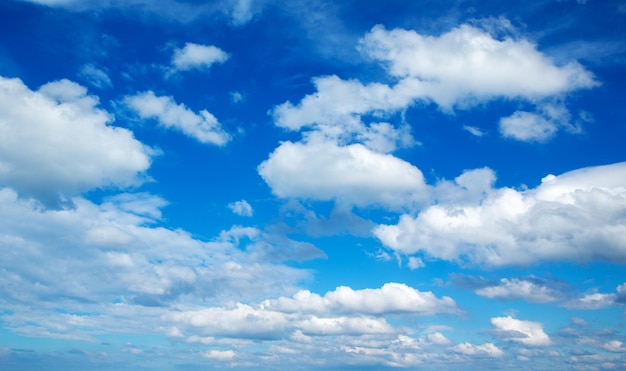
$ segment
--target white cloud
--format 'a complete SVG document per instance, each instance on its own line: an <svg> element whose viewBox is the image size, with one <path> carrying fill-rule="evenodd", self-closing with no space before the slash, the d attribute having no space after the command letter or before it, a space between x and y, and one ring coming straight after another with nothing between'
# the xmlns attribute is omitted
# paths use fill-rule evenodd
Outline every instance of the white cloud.
<svg viewBox="0 0 626 371"><path fill-rule="evenodd" d="M486 135L487 133L478 128L474 126L466 125L464 125L463 128L465 130L471 134L477 137L481 137Z"/></svg>
<svg viewBox="0 0 626 371"><path fill-rule="evenodd" d="M592 310L605 308L614 305L616 300L617 294L604 294L595 292L587 294L581 296L564 303L563 306L569 309L575 309Z"/></svg>
<svg viewBox="0 0 626 371"><path fill-rule="evenodd" d="M551 175L544 178L541 185L534 189L519 191L509 188L485 188L484 183L472 192L462 191L467 188L455 181L457 187L451 187L451 183L444 183L444 188L435 191L443 201L422 210L417 216L403 215L396 225L381 225L374 230L375 235L388 247L400 253L407 254L423 252L433 257L446 260L466 259L474 263L494 266L527 264L543 260L590 261L600 259L615 261L626 261L626 245L622 236L626 234L626 162L609 165L585 168L556 176Z"/></svg>
<svg viewBox="0 0 626 371"><path fill-rule="evenodd" d="M174 72L191 70L192 69L207 69L216 63L223 63L228 60L229 56L228 54L219 48L211 45L204 45L192 43L186 43L184 47L175 50L172 59L172 71Z"/></svg>
<svg viewBox="0 0 626 371"><path fill-rule="evenodd" d="M299 291L292 298L283 297L264 301L257 305L237 303L228 307L215 307L169 313L165 319L185 333L206 336L229 336L256 339L285 339L291 334L295 333L311 336L382 334L393 334L400 331L389 324L382 316L402 314L423 315L454 314L458 312L455 302L448 297L438 299L430 292L421 292L403 284L387 283L379 289L370 289L356 290L343 286L322 296L305 290ZM444 336L433 339L441 345L448 344Z"/></svg>
<svg viewBox="0 0 626 371"><path fill-rule="evenodd" d="M621 341L616 340L612 340L603 344L603 348L608 351L618 353L626 353L626 345Z"/></svg>
<svg viewBox="0 0 626 371"><path fill-rule="evenodd" d="M242 216L252 216L253 214L253 209L251 205L245 200L241 200L228 204L229 209L235 214Z"/></svg>
<svg viewBox="0 0 626 371"><path fill-rule="evenodd" d="M142 174L150 167L152 151L134 138L129 130L107 125L114 119L109 113L97 107L99 98L87 94L86 88L67 80L56 81L44 85L37 91L32 91L20 80L0 77L0 184L8 185L23 193L35 196L45 201L54 203L59 196L69 197L94 188L111 186L126 187L140 184L143 180Z"/></svg>
<svg viewBox="0 0 626 371"><path fill-rule="evenodd" d="M460 343L453 347L453 350L456 352L471 356L478 355L485 355L489 357L499 358L504 356L504 352L492 343L487 343L480 345L476 345L466 342L464 343Z"/></svg>
<svg viewBox="0 0 626 371"><path fill-rule="evenodd" d="M408 313L426 315L431 315L445 313L454 313L458 311L454 300L448 297L437 299L432 292L421 292L404 284L398 283L387 283L379 289L372 289L354 290L349 287L342 286L333 291L326 293L323 297L306 290L299 291L291 298L281 298L263 302L262 307L290 313L297 312L324 314L333 313L355 315L355 314L380 315L395 313Z"/></svg>
<svg viewBox="0 0 626 371"><path fill-rule="evenodd" d="M95 87L100 89L109 88L113 86L112 82L108 75L104 70L99 68L92 64L85 64L81 69L78 75Z"/></svg>
<svg viewBox="0 0 626 371"><path fill-rule="evenodd" d="M549 337L543 330L543 326L541 323L529 321L519 320L508 316L506 317L496 317L491 319L491 323L497 332L498 336L502 338L503 340L517 342L529 346L546 346L551 344L551 341Z"/></svg>
<svg viewBox="0 0 626 371"><path fill-rule="evenodd" d="M193 112L183 104L177 104L171 96L156 96L151 90L132 96L125 97L124 101L127 106L133 110L143 119L157 119L161 126L175 129L192 138L202 143L213 144L221 146L227 143L231 138L229 134L225 132L216 118L208 111L202 110L198 113Z"/></svg>
<svg viewBox="0 0 626 371"><path fill-rule="evenodd" d="M515 111L510 117L501 118L499 125L501 135L521 141L535 142L544 142L554 136L558 130L564 128L572 132L577 132L581 129L569 123L571 115L565 107L558 105L545 104L539 108L538 112Z"/></svg>
<svg viewBox="0 0 626 371"><path fill-rule="evenodd" d="M484 287L475 291L478 295L492 299L515 300L521 299L533 303L547 303L557 301L561 295L558 291L544 285L537 284L528 280L512 279L503 278L498 285Z"/></svg>
<svg viewBox="0 0 626 371"><path fill-rule="evenodd" d="M409 30L397 29L389 31L380 26L375 26L361 41L361 50L373 58L385 63L391 75L403 79L410 78L420 80L423 97L431 99L444 109L451 109L456 106L468 106L497 97L521 98L533 101L554 95L558 95L582 88L588 88L598 85L592 74L579 64L574 62L559 66L539 51L535 45L526 40L507 37L501 40L495 38L489 33L476 27L465 24L439 36L425 36Z"/></svg>
<svg viewBox="0 0 626 371"><path fill-rule="evenodd" d="M410 269L413 270L424 267L425 265L421 259L416 257L409 257L408 262L408 264L407 264Z"/></svg>
<svg viewBox="0 0 626 371"><path fill-rule="evenodd" d="M390 155L377 153L360 144L341 146L326 139L310 137L308 141L302 143L284 142L258 167L258 171L275 195L285 198L291 197L318 200L335 200L358 206L375 204L390 208L402 208L423 200L425 189L422 172L407 162Z"/></svg>
<svg viewBox="0 0 626 371"><path fill-rule="evenodd" d="M226 360L230 360L234 358L236 354L234 351L230 350L221 351L219 350L210 350L208 351L202 352L201 355L206 358L213 359L222 360L222 361Z"/></svg>

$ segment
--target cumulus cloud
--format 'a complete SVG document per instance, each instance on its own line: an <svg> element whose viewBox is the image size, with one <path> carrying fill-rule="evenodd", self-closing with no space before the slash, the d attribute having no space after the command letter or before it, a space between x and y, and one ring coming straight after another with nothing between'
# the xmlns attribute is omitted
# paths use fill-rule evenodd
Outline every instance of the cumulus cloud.
<svg viewBox="0 0 626 371"><path fill-rule="evenodd" d="M174 129L202 143L221 146L227 143L231 138L229 134L223 130L222 126L212 114L206 110L202 110L198 113L193 112L183 104L177 104L172 96L156 96L151 90L132 96L125 97L124 101L127 106L138 114L141 119L156 119L163 127Z"/></svg>
<svg viewBox="0 0 626 371"><path fill-rule="evenodd" d="M579 132L580 128L570 123L570 113L564 106L560 105L546 104L538 108L538 112L515 111L511 116L502 118L499 123L500 127L500 132L502 136L521 141L534 142L545 142L554 136L557 131L563 128L571 132Z"/></svg>
<svg viewBox="0 0 626 371"><path fill-rule="evenodd" d="M98 98L87 94L87 89L67 79L44 84L38 91L32 91L20 80L0 77L0 185L9 185L21 193L35 196L46 202L53 203L60 197L70 197L84 191L99 187L127 187L140 184L144 179L143 173L149 168L153 151L134 138L129 130L108 125L113 121L113 116L98 107ZM26 145L30 150L23 150Z"/></svg>
<svg viewBox="0 0 626 371"><path fill-rule="evenodd" d="M392 313L404 313L421 314L456 313L457 309L454 301L448 296L438 300L432 292L421 292L404 284L398 283L387 283L379 289L372 289L354 290L349 287L342 286L333 291L326 293L323 297L306 290L300 291L291 298L281 298L264 302L263 307L285 312L303 312L321 314L331 313L381 315Z"/></svg>
<svg viewBox="0 0 626 371"><path fill-rule="evenodd" d="M466 260L478 264L495 266L528 264L544 260L590 261L595 260L626 261L626 246L622 237L626 232L626 186L626 162L609 165L585 168L569 172L558 176L548 175L537 188L520 191L509 188L486 187L487 181L472 192L467 192L457 179L455 188L446 182L443 194L438 190L443 201L420 211L417 216L403 214L396 225L381 225L373 231L384 245L400 253L409 255L419 252L444 260Z"/></svg>
<svg viewBox="0 0 626 371"><path fill-rule="evenodd" d="M266 339L283 338L295 332L311 336L377 334L390 334L398 332L382 316L397 314L430 315L458 313L455 302L449 297L438 298L430 292L421 292L406 285L395 283L387 283L379 289L370 289L356 290L343 286L322 296L306 290L301 290L291 297L281 297L277 299L266 300L257 305L251 305L238 303L232 307L216 307L169 314L166 319L184 332L209 336L219 336L224 335L258 339Z"/></svg>
<svg viewBox="0 0 626 371"><path fill-rule="evenodd" d="M467 355L483 355L496 358L504 356L504 352L492 343L487 343L480 345L476 345L466 342L464 343L460 343L453 347L453 351Z"/></svg>
<svg viewBox="0 0 626 371"><path fill-rule="evenodd" d="M360 144L340 146L333 142L322 138L312 138L305 142L284 142L272 153L268 159L259 165L258 172L276 195L285 198L290 197L317 200L335 200L358 206L375 204L391 208L401 208L424 199L425 185L421 171L410 164L391 155L377 153Z"/></svg>
<svg viewBox="0 0 626 371"><path fill-rule="evenodd" d="M475 291L478 295L492 299L511 300L523 300L534 303L547 303L556 301L562 296L560 292L541 283L520 279L510 279L504 278L496 285L486 286Z"/></svg>
<svg viewBox="0 0 626 371"><path fill-rule="evenodd" d="M175 49L171 64L171 72L185 71L195 69L208 69L214 64L219 63L223 63L228 60L229 55L218 47L210 45L204 45L192 43L186 43L184 47Z"/></svg>
<svg viewBox="0 0 626 371"><path fill-rule="evenodd" d="M546 346L551 344L551 341L549 337L543 330L543 326L541 323L529 321L519 320L509 316L505 317L496 317L491 319L491 323L495 330L498 337L507 341L517 342L529 346Z"/></svg>
<svg viewBox="0 0 626 371"><path fill-rule="evenodd" d="M403 79L417 79L423 86L422 91L423 97L430 99L446 110L457 106L470 106L478 102L490 100L496 97L521 98L533 101L583 88L589 88L597 85L593 75L578 63L574 62L559 66L537 50L537 46L526 40L514 38L510 36L499 39L493 37L489 32L471 25L464 24L438 36L421 35L414 31L401 29L387 30L381 26L375 26L362 40L360 46L363 52L376 60L384 62L390 75Z"/></svg>
<svg viewBox="0 0 626 371"><path fill-rule="evenodd" d="M234 214L242 216L252 216L253 214L253 209L251 205L245 200L241 200L228 204L228 207Z"/></svg>
<svg viewBox="0 0 626 371"><path fill-rule="evenodd" d="M12 331L29 336L40 336L94 341L101 332L154 334L162 332L163 316L177 308L204 307L209 303L264 299L271 295L285 295L295 292L299 282L310 277L310 272L294 268L247 250L247 245L264 242L267 236L247 231L254 241L218 239L211 242L197 240L185 231L169 229L159 226L160 210L166 203L163 199L147 194L123 194L106 198L100 205L79 197L72 198L73 208L45 209L36 200L19 198L14 190L6 187L0 189L0 225L0 250L7 254L0 264L0 305L8 311L2 316L3 324Z"/></svg>

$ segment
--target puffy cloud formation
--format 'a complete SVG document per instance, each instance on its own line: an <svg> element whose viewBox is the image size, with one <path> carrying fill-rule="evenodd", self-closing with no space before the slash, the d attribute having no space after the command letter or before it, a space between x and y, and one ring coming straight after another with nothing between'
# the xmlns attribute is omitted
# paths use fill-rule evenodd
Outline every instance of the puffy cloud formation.
<svg viewBox="0 0 626 371"><path fill-rule="evenodd" d="M140 184L143 180L143 173L150 167L152 151L134 138L129 130L108 125L113 119L109 113L97 107L98 98L89 95L84 87L67 80L56 81L43 85L38 91L32 91L20 80L0 77L0 185L7 185L24 194L35 196L48 203L55 203L59 197L70 197L84 191L99 187L127 187Z"/></svg>
<svg viewBox="0 0 626 371"><path fill-rule="evenodd" d="M380 225L374 232L384 245L402 254L423 253L435 258L447 260L468 260L474 263L494 266L527 264L543 260L559 260L588 261L595 260L626 261L626 245L623 237L626 233L626 162L609 165L580 169L557 176L551 175L545 177L537 188L521 191L508 188L495 189L491 186L485 188L485 183L472 192L462 185L463 178L456 178L456 188L445 182L443 195L453 195L438 204L423 209L417 216L403 215L396 225Z"/></svg>
<svg viewBox="0 0 626 371"><path fill-rule="evenodd" d="M349 287L342 286L333 291L327 293L322 297L306 290L300 291L291 298L281 298L261 303L263 307L289 313L294 312L302 312L322 314L331 313L381 315L392 313L432 314L445 313L453 313L457 312L455 301L448 297L437 299L432 292L421 292L404 284L398 283L387 283L379 289L372 289L354 290Z"/></svg>
<svg viewBox="0 0 626 371"><path fill-rule="evenodd" d="M251 205L245 200L241 200L228 204L229 209L235 214L242 216L252 216L253 214L253 209Z"/></svg>
<svg viewBox="0 0 626 371"><path fill-rule="evenodd" d="M421 93L419 97L430 99L446 110L457 106L466 106L498 97L521 98L533 101L583 88L588 88L598 85L592 74L574 61L560 67L539 51L535 45L526 40L506 37L501 40L493 37L489 32L471 25L463 24L439 36L421 35L414 31L401 29L387 30L381 26L376 26L362 39L361 48L364 53L386 64L390 75L403 79L411 78L419 82ZM508 21L501 21L509 25Z"/></svg>
<svg viewBox="0 0 626 371"><path fill-rule="evenodd" d="M172 68L173 72L190 70L193 69L205 69L210 67L216 63L223 63L230 58L228 54L219 48L211 45L210 46L192 43L186 43L184 47L174 51L174 55L172 58Z"/></svg>
<svg viewBox="0 0 626 371"><path fill-rule="evenodd" d="M286 198L290 197L317 200L336 200L359 206L375 204L390 208L402 208L423 200L426 188L421 171L410 164L391 155L375 152L360 144L341 146L329 140L319 138L297 143L284 142L272 153L268 159L259 165L258 171L275 195Z"/></svg>
<svg viewBox="0 0 626 371"><path fill-rule="evenodd" d="M499 337L501 337L503 340L517 342L529 346L546 346L551 344L551 341L549 337L543 330L543 326L541 323L529 321L519 320L509 316L505 317L496 317L491 319L491 323Z"/></svg>
<svg viewBox="0 0 626 371"><path fill-rule="evenodd" d="M216 118L209 112L205 110L201 110L198 115L183 104L177 104L172 96L156 96L151 90L132 96L125 97L124 101L127 106L133 110L143 119L157 119L160 125L177 130L190 137L202 143L211 144L221 146L227 143L231 138L229 134L225 132Z"/></svg>
<svg viewBox="0 0 626 371"><path fill-rule="evenodd" d="M421 35L414 31L401 29L387 30L381 26L376 26L361 40L359 48L362 53L385 66L390 78L395 81L394 85L374 82L366 84L354 79L345 80L335 76L323 76L312 79L317 92L306 96L297 104L286 102L276 107L272 112L276 125L291 130L310 128L339 135L357 135L369 129L360 121L363 115L385 116L407 108L417 101L434 102L445 111L451 111L455 108L467 108L499 98L519 99L538 105L538 112L518 112L500 121L501 135L523 141L547 141L561 128L572 130L566 108L544 102L579 89L591 88L598 85L592 73L576 62L559 65L537 50L537 46L526 40L508 36L500 40L484 29L465 24L438 36ZM509 21L501 20L493 23L501 28L511 28ZM473 127L469 131L476 135L483 135L481 131Z"/></svg>
<svg viewBox="0 0 626 371"><path fill-rule="evenodd" d="M403 284L395 283L387 283L379 289L356 290L343 286L322 296L303 289L290 298L283 297L264 301L258 305L237 304L233 307L216 307L170 314L167 319L182 332L198 333L204 336L239 336L251 338L270 338L283 337L295 331L309 336L375 334L388 334L397 332L382 316L400 314L432 315L458 313L455 302L449 297L437 298L430 292L421 292Z"/></svg>

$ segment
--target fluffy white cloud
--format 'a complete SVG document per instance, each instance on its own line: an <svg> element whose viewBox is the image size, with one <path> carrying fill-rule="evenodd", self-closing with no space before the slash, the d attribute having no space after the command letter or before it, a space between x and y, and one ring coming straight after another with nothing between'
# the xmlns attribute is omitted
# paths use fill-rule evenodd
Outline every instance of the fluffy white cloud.
<svg viewBox="0 0 626 371"><path fill-rule="evenodd" d="M476 345L466 342L464 343L460 343L453 347L453 351L467 355L484 355L496 358L504 356L504 352L492 343L487 343L480 345Z"/></svg>
<svg viewBox="0 0 626 371"><path fill-rule="evenodd" d="M495 189L490 186L485 189L483 185L473 192L469 192L456 179L456 188L445 182L443 196L441 189L436 191L444 201L424 209L417 216L403 215L396 225L381 225L373 232L386 246L400 253L411 254L422 252L439 259L450 260L466 259L474 263L497 266L504 265L526 264L542 260L589 261L599 259L614 261L626 261L626 243L622 237L626 232L626 162L608 165L581 169L557 176L552 175L545 177L537 188L521 191L508 188Z"/></svg>
<svg viewBox="0 0 626 371"><path fill-rule="evenodd" d="M581 296L564 303L563 306L569 309L575 309L592 310L605 308L614 305L616 300L616 294L606 294L594 292L594 293L585 294Z"/></svg>
<svg viewBox="0 0 626 371"><path fill-rule="evenodd" d="M60 196L68 197L93 188L110 186L125 187L140 184L143 180L142 173L150 167L152 151L134 138L129 130L108 125L114 119L109 113L97 107L99 98L88 95L85 88L66 79L45 84L37 91L32 91L20 80L0 77L0 185L8 185L22 193L33 195L47 202L54 202Z"/></svg>
<svg viewBox="0 0 626 371"><path fill-rule="evenodd" d="M551 344L551 341L549 337L543 330L543 326L541 323L529 321L519 320L509 316L505 317L496 317L491 319L491 323L498 335L500 337L504 340L516 342L529 346L546 346Z"/></svg>
<svg viewBox="0 0 626 371"><path fill-rule="evenodd" d="M204 45L192 43L186 43L184 47L175 50L172 59L172 69L174 72L179 71L184 71L194 69L204 69L209 68L216 63L223 63L228 60L229 56L228 54L219 48L211 45Z"/></svg>
<svg viewBox="0 0 626 371"><path fill-rule="evenodd" d="M331 141L320 138L311 139L303 143L283 142L258 168L259 173L277 196L286 198L291 197L318 200L336 200L359 206L375 204L391 208L402 208L424 199L426 189L421 171L410 164L391 155L377 153L360 144L340 146Z"/></svg>
<svg viewBox="0 0 626 371"><path fill-rule="evenodd" d="M228 204L229 209L235 214L242 216L252 216L253 214L253 209L251 205L245 200L241 200Z"/></svg>
<svg viewBox="0 0 626 371"><path fill-rule="evenodd" d="M478 295L492 299L515 300L521 299L533 303L545 303L557 301L561 295L558 291L546 286L531 281L518 279L511 279L503 278L498 285L484 287L475 291Z"/></svg>
<svg viewBox="0 0 626 371"><path fill-rule="evenodd" d="M156 96L151 90L132 96L125 97L124 101L127 106L133 110L143 119L156 119L163 127L175 129L197 140L202 143L209 143L221 146L227 143L231 138L229 134L225 132L216 118L209 112L205 110L201 110L198 115L183 104L177 104L171 96Z"/></svg>
<svg viewBox="0 0 626 371"><path fill-rule="evenodd" d="M403 284L389 283L378 289L354 290L348 287L339 287L323 296L304 290L300 291L290 298L284 297L264 301L257 305L237 303L231 307L214 307L168 314L165 318L184 333L200 334L204 336L231 336L258 339L273 339L284 338L295 332L310 336L379 334L391 334L400 331L393 327L382 317L387 315L404 314L432 315L458 313L455 302L449 297L437 298L430 292L421 292ZM442 334L437 340L440 344L448 344Z"/></svg>
<svg viewBox="0 0 626 371"><path fill-rule="evenodd" d="M535 45L526 40L509 37L499 40L486 31L470 25L464 24L438 36L421 35L414 31L401 29L387 30L380 26L375 26L361 41L361 50L369 56L386 64L391 75L403 79L410 78L419 80L422 85L422 96L431 99L445 109L451 109L455 106L466 106L498 97L515 98L524 98L532 101L582 88L588 88L598 85L592 74L574 61L560 67L539 51Z"/></svg>
<svg viewBox="0 0 626 371"><path fill-rule="evenodd" d="M319 295L306 290L299 291L291 298L282 298L262 302L263 307L285 312L301 312L321 314L335 313L344 314L355 314L382 315L392 313L404 313L423 314L454 313L458 311L454 300L448 297L438 298L431 292L421 292L404 284L398 283L387 283L379 289L371 289L355 290L345 286L338 287L335 291L328 292L323 297Z"/></svg>

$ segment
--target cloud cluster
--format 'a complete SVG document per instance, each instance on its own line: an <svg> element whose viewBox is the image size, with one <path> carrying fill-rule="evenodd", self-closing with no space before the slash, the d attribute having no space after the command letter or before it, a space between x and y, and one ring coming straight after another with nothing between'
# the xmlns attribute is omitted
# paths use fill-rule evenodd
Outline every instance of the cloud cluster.
<svg viewBox="0 0 626 371"><path fill-rule="evenodd" d="M144 182L144 172L150 167L153 151L134 138L129 130L109 125L113 120L112 115L98 107L98 97L88 95L86 88L67 80L60 80L43 85L36 91L30 90L21 80L0 77L0 185L9 186L26 195L34 196L47 203L55 203L61 198L67 198L93 188L114 186L124 188Z"/></svg>
<svg viewBox="0 0 626 371"><path fill-rule="evenodd" d="M404 214L396 225L381 225L375 229L374 233L384 245L402 254L422 253L435 258L454 261L463 260L482 265L499 266L517 264L530 264L534 262L548 260L589 261L593 260L626 261L626 246L622 237L626 232L626 187L626 162L608 165L581 169L557 176L551 175L545 177L537 188L520 191L509 188L498 188L482 185L482 197L476 199L458 177L455 183L459 194L467 193L468 197L449 199L424 209L415 216Z"/></svg>
<svg viewBox="0 0 626 371"><path fill-rule="evenodd" d="M227 143L232 137L222 128L216 117L206 110L202 110L198 113L193 112L183 104L177 104L172 96L157 96L151 91L147 91L131 96L124 97L124 101L127 106L138 114L141 119L155 119L164 127L174 129L202 143L212 144L221 146Z"/></svg>
<svg viewBox="0 0 626 371"><path fill-rule="evenodd" d="M547 346L551 344L550 338L543 330L543 326L541 323L529 321L519 320L508 316L506 317L496 317L491 319L491 323L495 330L498 337L504 340L520 343L529 346Z"/></svg>

